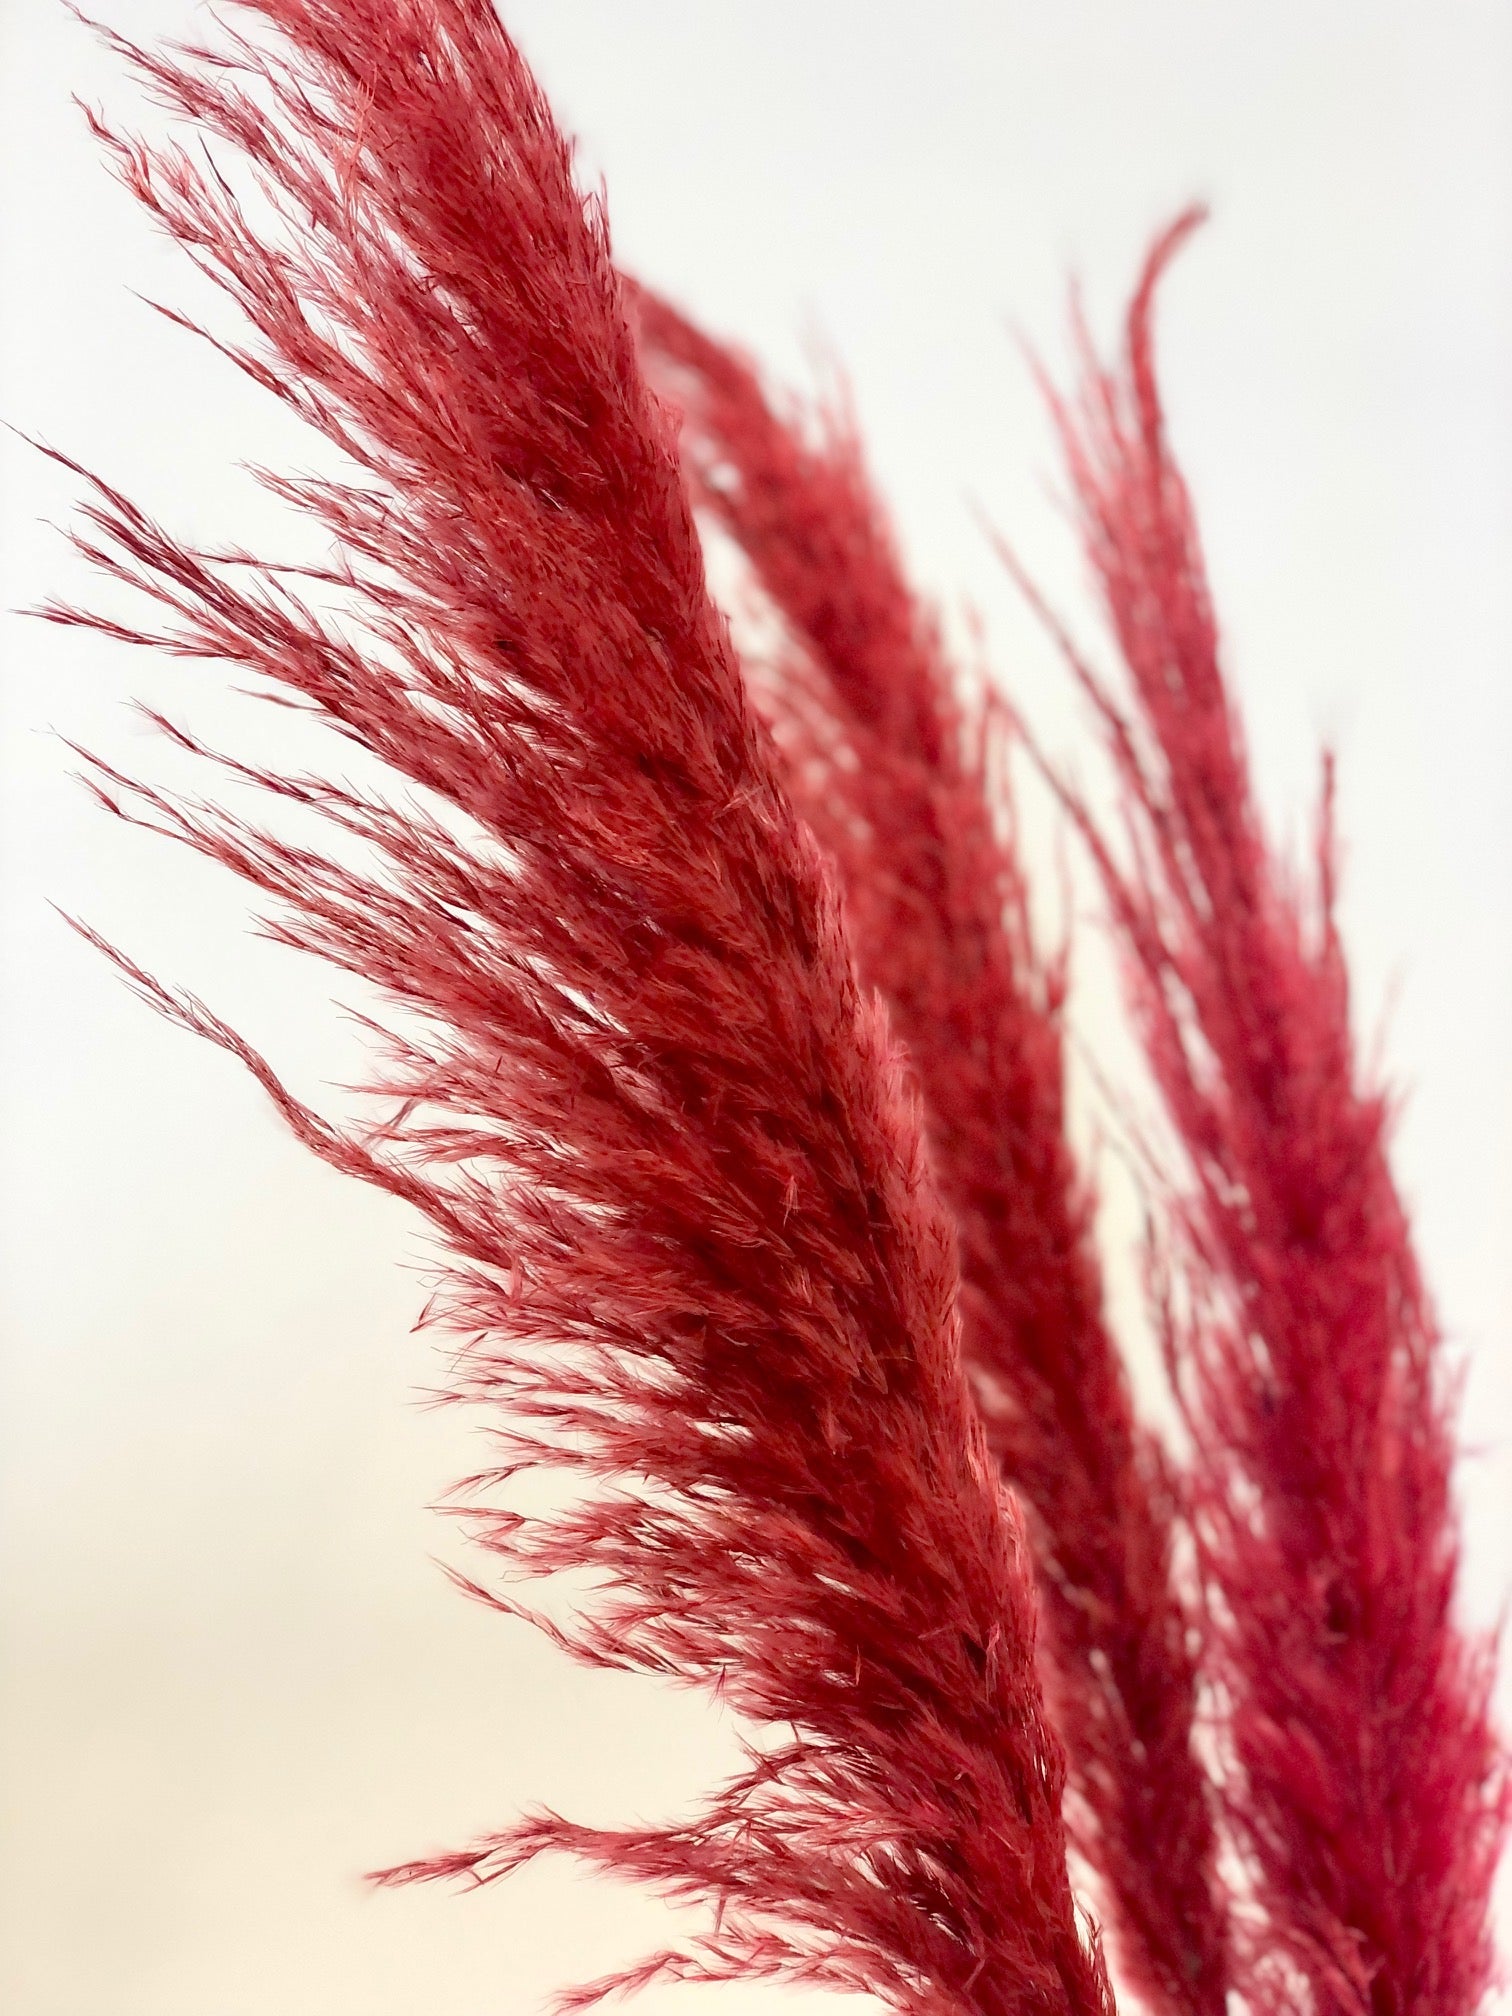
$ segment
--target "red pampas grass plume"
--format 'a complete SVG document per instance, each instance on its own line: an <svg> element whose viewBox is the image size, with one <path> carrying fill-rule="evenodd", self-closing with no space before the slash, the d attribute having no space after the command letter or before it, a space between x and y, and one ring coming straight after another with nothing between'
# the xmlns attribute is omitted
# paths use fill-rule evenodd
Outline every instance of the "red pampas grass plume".
<svg viewBox="0 0 1512 2016"><path fill-rule="evenodd" d="M1038 1566L1057 1722L1067 1748L1079 1842L1100 1875L1125 1980L1153 2008L1214 2014L1225 2006L1225 1906L1216 1878L1209 1788L1192 1744L1195 1682L1187 1616L1172 1583L1170 1499L1157 1447L1135 1422L1121 1362L1104 1322L1089 1203L1065 1138L1060 969L1035 956L1021 867L1001 817L1001 722L991 703L966 703L933 615L911 591L848 414L833 405L808 415L774 411L752 366L645 291L636 296L644 348L684 414L683 449L697 495L740 549L786 629L762 688L807 813L839 862L864 971L885 996L922 1088L932 1161L960 1235L965 1346L994 1458L1027 1509Z"/></svg>
<svg viewBox="0 0 1512 2016"><path fill-rule="evenodd" d="M1309 2007L1325 2016L1470 2016L1489 1985L1488 1895L1509 1812L1506 1760L1488 1717L1492 1648L1462 1632L1451 1615L1459 1544L1451 1493L1453 1384L1388 1158L1389 1100L1363 1073L1351 1036L1348 972L1336 924L1332 769L1326 766L1313 889L1305 892L1271 852L1255 805L1242 729L1229 691L1190 497L1170 450L1153 361L1150 315L1159 277L1201 216L1191 212L1156 241L1129 312L1122 365L1103 369L1082 336L1084 378L1074 401L1052 398L1087 553L1128 675L1133 705L1126 710L1071 651L1116 767L1132 852L1127 866L1068 794L1097 862L1124 952L1140 1031L1190 1175L1171 1203L1190 1290L1186 1314L1168 1311L1171 1359L1193 1438L1192 1511L1212 1608L1211 1667L1228 1708L1226 1805L1263 1914L1244 1983L1254 2007Z"/></svg>
<svg viewBox="0 0 1512 2016"><path fill-rule="evenodd" d="M600 212L573 187L568 147L487 0L250 0L243 10L279 39L157 56L121 46L166 105L245 157L284 228L263 236L214 167L103 135L140 200L240 302L260 341L237 361L352 458L351 479L276 484L339 542L340 624L306 604L298 580L192 551L100 484L85 549L166 611L156 647L245 669L384 761L424 802L229 764L337 829L331 854L97 769L106 801L230 866L275 902L273 935L377 983L403 1012L375 1068L394 1111L371 1127L315 1115L217 1017L122 961L133 982L167 1013L242 1059L316 1154L416 1205L450 1249L438 1318L455 1347L455 1393L488 1409L498 1457L466 1486L476 1537L500 1571L475 1593L515 1611L520 1580L582 1570L590 1590L556 1638L592 1664L641 1668L721 1691L758 1732L747 1767L684 1823L614 1830L542 1814L386 1877L490 1880L551 1849L717 1907L703 1936L567 1998L571 2007L653 1980L771 1978L872 1992L911 2016L1099 2016L1111 2006L1098 1954L1083 1941L1066 1875L1059 1748L1041 1716L1031 1576L984 1444L958 1351L953 1238L926 1169L918 1118L877 1004L858 987L828 871L784 791L705 578L668 421L643 385ZM575 1474L583 1491L566 1509L528 1520L508 1505L509 1479L535 1466Z"/></svg>

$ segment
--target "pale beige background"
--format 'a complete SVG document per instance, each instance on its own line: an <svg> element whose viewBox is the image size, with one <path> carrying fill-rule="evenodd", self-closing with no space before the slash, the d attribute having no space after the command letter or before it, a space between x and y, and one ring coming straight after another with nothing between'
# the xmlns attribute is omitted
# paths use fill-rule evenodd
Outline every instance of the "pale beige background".
<svg viewBox="0 0 1512 2016"><path fill-rule="evenodd" d="M1507 5L1075 0L1070 3L528 0L508 13L609 190L623 257L786 367L816 331L841 352L921 578L983 609L999 665L1062 748L1076 733L1060 676L988 557L967 505L978 498L1064 598L1081 604L1075 559L1042 487L1053 457L1007 325L1058 350L1064 276L1076 266L1106 331L1151 229L1195 193L1218 214L1169 287L1163 323L1174 424L1196 485L1268 806L1285 830L1304 830L1320 737L1338 741L1359 1014L1409 1093L1398 1157L1451 1330L1468 1363L1467 1604L1489 1619L1512 1584L1509 807L1512 477L1512 12ZM729 1733L701 1703L570 1669L537 1639L460 1601L432 1565L457 1543L422 1507L474 1456L464 1426L409 1404L435 1370L408 1326L424 1298L425 1242L404 1213L313 1166L227 1062L156 1024L58 924L48 900L83 912L161 971L201 990L315 1092L352 1062L325 980L249 939L234 886L90 812L51 728L170 774L121 701L137 692L245 749L286 733L223 697L222 680L4 619L0 1373L0 2007L31 2016L523 2016L559 1981L631 1956L665 1933L660 1906L544 1868L489 1896L366 1895L362 1869L467 1837L535 1798L606 1818L656 1813L691 1795L729 1755ZM295 464L315 453L277 413L127 292L198 302L191 276L102 175L67 97L72 88L130 113L131 89L51 0L0 0L0 414L93 461L181 530L288 551L294 538L231 470L238 456ZM66 517L73 487L6 439L0 557L7 606L81 584L44 515ZM1089 952L1077 1011L1088 1044L1118 1063L1110 982ZM147 36L204 22L188 0L99 0L108 17ZM647 2009L797 2010L816 1997L666 1990ZM1110 1158L1108 1227L1125 1310L1133 1200Z"/></svg>

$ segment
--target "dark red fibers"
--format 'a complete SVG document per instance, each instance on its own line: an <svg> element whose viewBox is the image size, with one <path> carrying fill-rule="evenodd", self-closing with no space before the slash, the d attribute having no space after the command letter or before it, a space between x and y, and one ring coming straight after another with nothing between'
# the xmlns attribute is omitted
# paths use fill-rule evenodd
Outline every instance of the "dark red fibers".
<svg viewBox="0 0 1512 2016"><path fill-rule="evenodd" d="M919 1116L878 1005L858 986L829 871L785 792L706 582L673 438L642 380L599 207L582 199L548 108L484 0L257 0L241 10L274 36L223 54L127 52L170 108L251 164L284 213L275 245L197 159L104 136L138 197L240 303L256 334L245 368L352 457L353 477L281 484L337 541L341 622L306 607L289 577L192 551L100 485L85 546L168 612L163 648L248 670L393 767L394 797L231 765L341 829L330 856L99 769L99 789L125 813L175 833L275 898L274 934L377 983L404 1012L374 1067L396 1110L384 1125L333 1124L300 1105L225 1024L122 962L162 1009L242 1057L315 1153L417 1205L451 1254L437 1318L452 1333L455 1393L488 1409L499 1456L469 1487L475 1532L509 1581L585 1569L592 1592L557 1638L580 1657L718 1688L760 1731L760 1754L686 1823L617 1831L537 1815L467 1849L389 1873L487 1881L552 1848L718 1906L711 1930L576 1999L659 1978L766 1978L872 1991L911 2016L1106 2016L1102 1961L1082 1936L1067 1879L1059 1746L1041 1714L1031 1573L985 1445L959 1353L954 1242L926 1165ZM558 1514L524 1520L499 1497L512 1474L539 1464L577 1475L584 1495Z"/></svg>
<svg viewBox="0 0 1512 2016"><path fill-rule="evenodd" d="M1459 1630L1451 1613L1460 1544L1450 1493L1453 1387L1387 1154L1389 1102L1363 1073L1352 1042L1347 967L1336 926L1331 766L1326 768L1314 891L1305 897L1269 848L1255 807L1243 734L1227 682L1191 499L1170 450L1152 358L1151 305L1161 273L1201 214L1183 216L1154 246L1130 310L1122 365L1103 369L1083 337L1083 381L1075 402L1054 402L1088 556L1127 670L1134 708L1127 714L1072 652L1117 768L1136 860L1125 868L1071 799L1101 869L1149 1059L1184 1151L1190 1182L1173 1207L1192 1287L1190 1321L1172 1320L1171 1350L1194 1438L1193 1509L1213 1614L1212 1671L1230 1710L1226 1807L1254 1876L1262 1920L1243 1983L1259 2008L1307 2006L1328 2016L1470 2016L1489 1983L1488 1895L1509 1810L1505 1759L1489 1720L1490 1647Z"/></svg>
<svg viewBox="0 0 1512 2016"><path fill-rule="evenodd" d="M1020 864L994 796L1000 777L992 711L965 699L933 615L911 590L848 414L835 407L778 413L750 364L652 294L637 294L642 337L655 374L684 413L683 451L698 495L745 555L787 630L765 680L765 701L789 755L801 805L839 861L865 976L882 990L920 1081L933 1163L956 1222L961 1255L965 1347L995 1458L1028 1510L1048 1634L1055 1715L1067 1748L1078 1840L1100 1875L1125 1979L1150 2007L1219 2016L1226 1990L1225 1907L1216 1886L1210 1793L1191 1744L1195 1682L1187 1616L1172 1583L1169 1498L1157 1448L1136 1423L1121 1362L1104 1320L1089 1201L1065 1138L1060 969L1035 955Z"/></svg>

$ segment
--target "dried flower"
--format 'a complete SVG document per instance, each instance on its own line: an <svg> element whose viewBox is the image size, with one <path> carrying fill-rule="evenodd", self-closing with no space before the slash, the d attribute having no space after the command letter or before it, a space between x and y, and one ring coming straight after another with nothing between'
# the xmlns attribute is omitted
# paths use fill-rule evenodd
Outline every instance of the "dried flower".
<svg viewBox="0 0 1512 2016"><path fill-rule="evenodd" d="M653 295L638 295L643 343L684 413L683 447L699 496L737 543L787 628L763 686L805 812L839 861L864 972L883 993L922 1087L932 1159L960 1236L965 1347L994 1457L1029 1513L1048 1637L1055 1716L1067 1750L1079 1842L1101 1875L1126 1980L1153 2007L1213 2014L1223 2009L1227 1975L1224 1901L1216 1886L1209 1786L1192 1746L1195 1684L1187 1616L1172 1583L1170 1494L1156 1443L1136 1425L1120 1358L1104 1322L1090 1207L1065 1136L1061 968L1036 956L1021 865L1001 817L1000 713L965 700L933 615L911 591L849 415L837 405L786 418L771 406L751 365Z"/></svg>
<svg viewBox="0 0 1512 2016"><path fill-rule="evenodd" d="M1167 443L1149 333L1155 287L1196 212L1156 242L1130 311L1123 365L1104 368L1082 330L1080 392L1052 398L1086 546L1134 698L1120 704L1043 607L1092 703L1122 791L1123 847L1056 781L1102 877L1142 1039L1183 1156L1159 1196L1180 1281L1156 1302L1193 1453L1181 1479L1137 1420L1103 1307L1088 1193L1066 1142L1061 963L1036 951L1003 775L1009 709L962 689L932 611L911 591L844 403L776 412L748 363L615 273L605 221L489 0L235 0L264 34L153 54L111 37L162 103L241 161L256 203L183 151L97 131L135 195L244 310L253 342L219 347L347 458L342 478L263 478L335 541L329 566L287 569L189 547L96 477L80 547L162 612L157 630L57 607L54 618L241 669L389 767L392 792L242 762L151 718L223 774L326 822L326 848L86 761L105 805L230 867L271 900L270 935L370 981L389 1004L366 1103L333 1120L304 1105L228 1024L86 931L155 1007L239 1058L316 1155L414 1204L441 1237L453 1397L483 1409L493 1450L452 1501L490 1563L461 1586L592 1664L650 1671L724 1695L746 1723L745 1765L688 1819L627 1829L538 1814L377 1879L490 1881L552 1850L714 1907L701 1934L565 1996L566 2008L655 1981L770 1978L874 1993L907 2016L1111 2016L1098 1938L1084 1932L1067 1875L1067 1823L1097 1869L1130 1988L1152 2009L1215 2016L1233 1987L1260 2016L1472 2016L1491 1972L1487 1896L1512 1805L1506 1758L1488 1718L1491 1648L1454 1621L1453 1385L1388 1159L1389 1103L1357 1063L1335 901L1332 766L1326 767L1314 891L1282 870L1257 814L1188 495ZM742 549L781 635L742 666L708 590L689 490ZM513 1487L532 1470L566 1480L565 1503L527 1515ZM1202 1580L1200 1648L1171 1560L1184 1539ZM1193 1744L1199 1679L1219 1711L1217 1757ZM683 440L643 377L643 357L685 410Z"/></svg>
<svg viewBox="0 0 1512 2016"><path fill-rule="evenodd" d="M686 1824L617 1831L538 1814L470 1848L388 1873L488 1880L551 1848L718 1905L707 1934L568 1998L573 2007L647 1980L770 1976L868 1990L919 2016L1106 2010L1102 1962L1081 1936L1066 1874L1059 1748L1040 1712L1031 1575L986 1451L959 1355L953 1239L925 1165L918 1117L877 1005L858 988L828 871L788 799L712 603L667 421L643 386L600 211L575 191L566 144L486 0L247 0L278 44L130 56L160 99L247 158L287 229L255 228L217 171L104 134L135 193L239 302L262 342L237 361L353 458L361 480L277 483L340 542L341 622L305 605L297 579L192 551L99 484L85 550L170 613L158 647L250 669L390 765L426 804L230 764L370 849L365 869L96 767L106 802L227 864L277 902L273 935L375 981L407 1013L387 1037L378 1087L397 1109L370 1127L311 1113L217 1017L121 960L131 980L166 1012L242 1058L315 1153L417 1205L446 1240L452 1267L436 1316L456 1341L455 1391L489 1409L499 1460L468 1485L476 1535L504 1566L483 1599L514 1610L509 1580L587 1570L593 1587L556 1638L586 1661L652 1670L719 1690L760 1730L747 1767ZM583 1495L559 1513L527 1519L507 1503L510 1477L540 1464L576 1474Z"/></svg>
<svg viewBox="0 0 1512 2016"><path fill-rule="evenodd" d="M1452 1383L1388 1158L1389 1100L1364 1077L1350 1038L1348 972L1336 925L1332 765L1325 765L1315 892L1305 897L1269 849L1253 799L1243 735L1228 687L1191 501L1168 444L1152 355L1151 306L1161 274L1202 213L1190 212L1155 243L1129 312L1123 368L1101 368L1082 335L1084 379L1076 401L1053 400L1087 551L1133 690L1130 714L1071 650L1117 769L1134 857L1124 867L1073 795L1067 800L1092 848L1125 954L1137 1024L1189 1168L1190 1184L1171 1200L1173 1235L1184 1249L1189 1307L1167 1310L1171 1360L1194 1439L1193 1516L1213 1613L1211 1663L1229 1712L1226 1805L1264 1913L1245 1980L1253 2006L1294 2006L1299 1985L1319 2016L1464 2016L1479 2005L1491 1967L1487 1899L1509 1812L1506 1762L1489 1720L1490 1650L1451 1619L1459 1540L1450 1496Z"/></svg>

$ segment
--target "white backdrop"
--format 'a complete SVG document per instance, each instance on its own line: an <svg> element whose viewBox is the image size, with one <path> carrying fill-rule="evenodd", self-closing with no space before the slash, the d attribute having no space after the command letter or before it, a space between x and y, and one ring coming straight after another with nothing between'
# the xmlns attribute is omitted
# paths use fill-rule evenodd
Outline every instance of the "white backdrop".
<svg viewBox="0 0 1512 2016"><path fill-rule="evenodd" d="M975 530L977 500L1074 612L1088 600L1047 484L1054 456L1009 327L1063 357L1064 282L1076 270L1107 336L1151 231L1194 195L1216 212L1166 288L1162 347L1176 439L1193 479L1265 801L1280 832L1305 833L1322 739L1338 744L1358 1018L1407 1095L1396 1157L1450 1332L1467 1365L1466 1605L1487 1621L1512 1587L1512 1099L1508 661L1512 640L1512 6L1465 0L1061 2L515 0L508 17L608 191L623 260L791 372L816 334L842 357L919 578L983 611L996 665L1059 749L1085 747L1063 680ZM163 777L172 769L121 705L135 693L244 748L284 733L224 696L222 680L5 616L3 710L0 1488L0 2001L19 2016L528 2016L552 1985L629 1957L666 1932L657 1904L545 1868L485 1896L365 1893L361 1870L471 1837L532 1799L607 1818L656 1813L693 1793L728 1756L729 1734L700 1702L569 1668L541 1641L459 1600L431 1563L456 1543L422 1508L473 1456L465 1425L409 1404L435 1370L408 1328L423 1299L424 1241L404 1213L312 1164L230 1063L157 1024L61 926L48 903L84 913L161 972L198 989L313 1091L352 1064L324 977L255 943L231 882L103 819L69 782L65 734ZM285 551L293 536L232 465L309 462L313 448L210 353L153 317L128 290L198 304L193 277L103 174L68 92L137 118L133 89L53 0L0 0L0 415L85 458L181 531ZM6 608L84 585L56 532L74 487L7 436L0 555ZM147 38L203 22L188 0L98 0L105 16ZM647 2009L797 2010L817 1997L687 1989L647 1997ZM1085 1042L1117 1058L1110 982L1089 950L1076 1005ZM1107 1229L1121 1283L1134 1209L1109 1158ZM1036 814L1035 858L1053 879L1052 836Z"/></svg>

